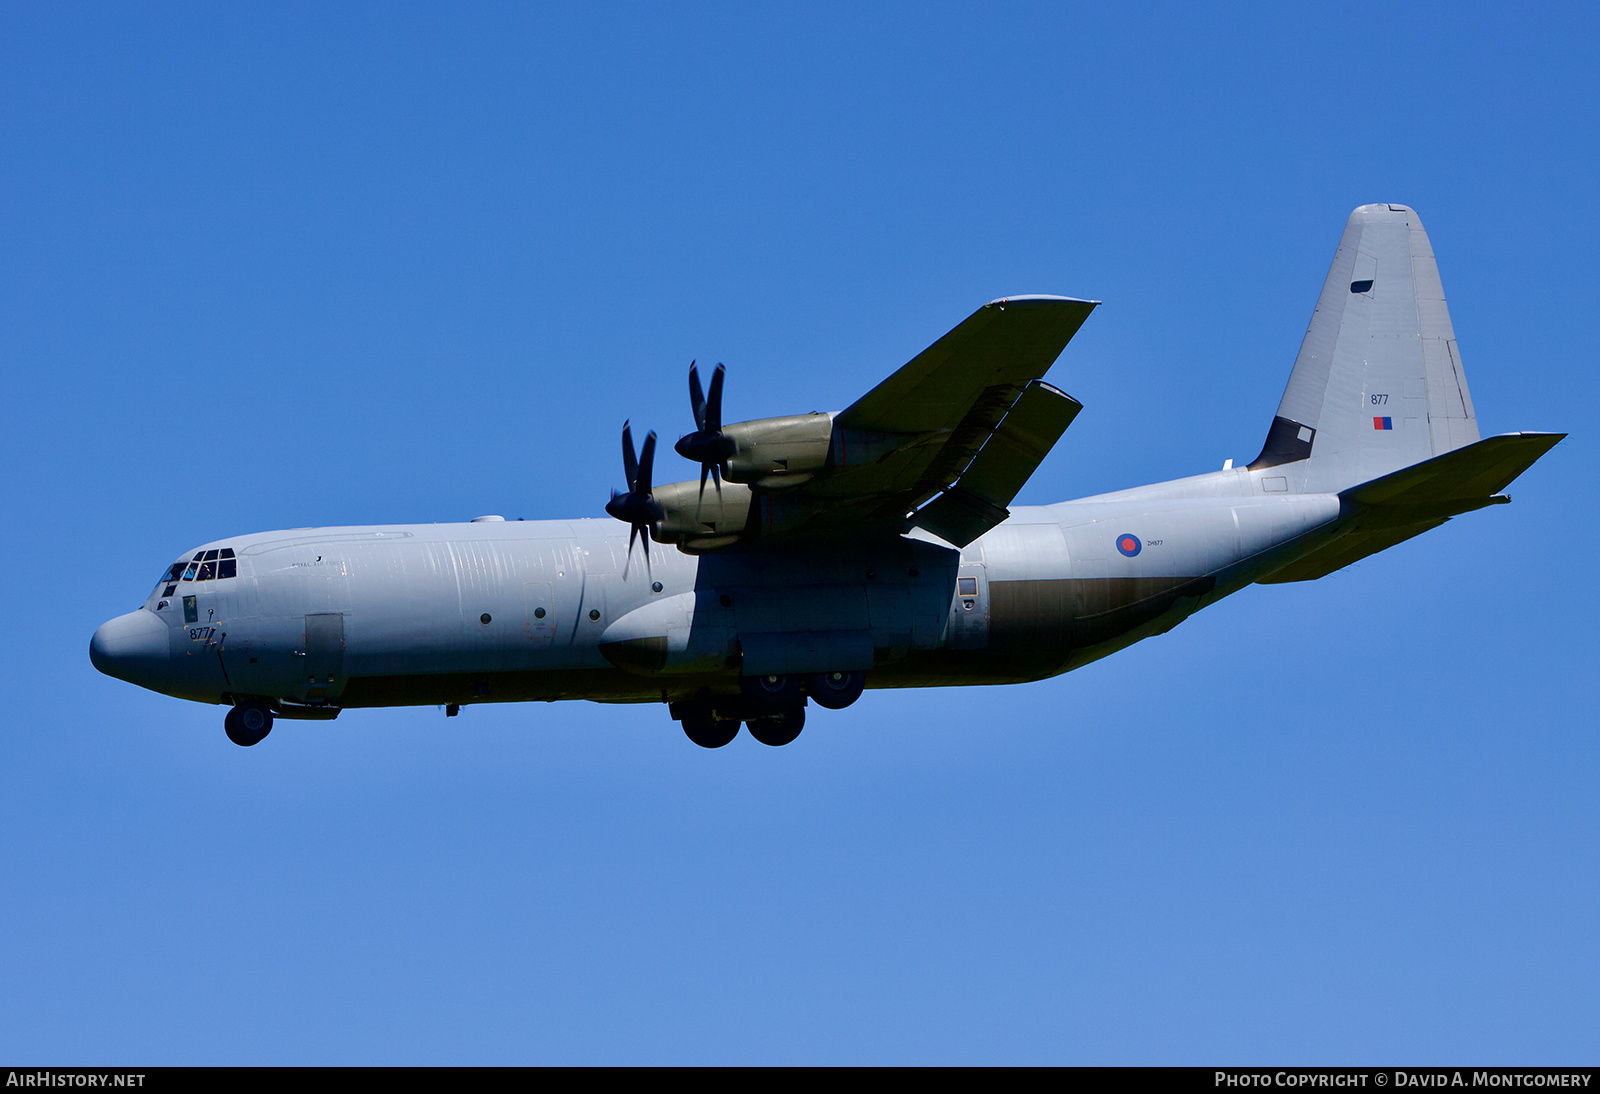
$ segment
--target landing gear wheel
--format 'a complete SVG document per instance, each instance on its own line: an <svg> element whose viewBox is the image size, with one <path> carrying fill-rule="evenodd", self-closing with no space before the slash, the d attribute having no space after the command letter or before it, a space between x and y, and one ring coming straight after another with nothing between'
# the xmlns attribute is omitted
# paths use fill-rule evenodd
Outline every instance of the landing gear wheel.
<svg viewBox="0 0 1600 1094"><path fill-rule="evenodd" d="M241 705L231 709L225 717L225 733L232 742L242 747L248 747L257 744L270 733L273 723L273 716L267 708L255 705Z"/></svg>
<svg viewBox="0 0 1600 1094"><path fill-rule="evenodd" d="M842 709L850 705L861 696L864 686L864 672L844 672L820 673L807 677L806 684L807 693L814 702L827 709Z"/></svg>
<svg viewBox="0 0 1600 1094"><path fill-rule="evenodd" d="M803 704L800 678L793 676L769 674L757 676L743 676L740 680L741 690L750 706L763 713L779 713L794 706Z"/></svg>
<svg viewBox="0 0 1600 1094"><path fill-rule="evenodd" d="M704 710L685 713L680 722L687 737L695 744L708 749L723 747L731 742L739 731L740 723L738 719L721 717L711 711Z"/></svg>
<svg viewBox="0 0 1600 1094"><path fill-rule="evenodd" d="M751 736L763 744L775 747L789 744L798 737L804 725L805 713L803 707L795 707L779 713L746 719L746 726Z"/></svg>

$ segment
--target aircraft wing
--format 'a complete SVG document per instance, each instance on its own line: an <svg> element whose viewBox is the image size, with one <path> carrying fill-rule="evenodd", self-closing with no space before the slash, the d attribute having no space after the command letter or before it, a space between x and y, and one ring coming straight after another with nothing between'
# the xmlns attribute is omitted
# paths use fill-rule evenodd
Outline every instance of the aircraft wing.
<svg viewBox="0 0 1600 1094"><path fill-rule="evenodd" d="M1082 406L1041 379L1099 302L1052 296L1019 296L991 301L840 413L738 422L726 428L740 445L729 483L715 499L691 482L662 487L655 493L671 511L663 531L687 550L715 550L741 540L898 534L907 528L907 516L931 501L912 521L961 546L1008 516L1006 507Z"/></svg>
<svg viewBox="0 0 1600 1094"><path fill-rule="evenodd" d="M1025 389L1045 374L1099 302L1049 296L1021 296L989 302L834 418L832 459L826 473L800 488L806 497L839 501L850 519L902 521L907 514L956 483L1017 404ZM1070 420L1070 414L1044 445L1046 452ZM1079 405L1047 385L1041 385L1075 408ZM1009 502L1016 488L1000 502Z"/></svg>
<svg viewBox="0 0 1600 1094"><path fill-rule="evenodd" d="M895 434L945 434L982 429L986 436L1029 381L1043 376L1099 302L1038 295L996 299L981 308L837 416L836 421L846 429Z"/></svg>

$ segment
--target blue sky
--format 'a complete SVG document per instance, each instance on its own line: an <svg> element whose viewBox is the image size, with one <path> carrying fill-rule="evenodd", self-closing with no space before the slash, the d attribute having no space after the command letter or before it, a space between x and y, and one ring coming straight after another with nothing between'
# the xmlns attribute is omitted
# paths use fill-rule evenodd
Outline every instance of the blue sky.
<svg viewBox="0 0 1600 1094"><path fill-rule="evenodd" d="M52 557L63 582L18 581L23 618L2 639L10 694L0 752L0 1057L46 1063L867 1062L1591 1063L1600 1044L1600 872L1593 578L1597 467L1580 408L1595 405L1597 24L1591 7L1426 6L1000 6L76 5L12 4L0 11L0 362L7 567L19 579ZM95 625L134 606L179 551L225 534L322 524L596 515L620 479L618 426L688 431L683 371L690 358L728 363L728 418L841 408L991 297L1039 291L1105 300L1050 375L1087 407L1020 499L1043 503L1208 470L1258 451L1349 209L1374 200L1412 204L1431 232L1483 430L1573 432L1511 490L1516 504L1478 513L1317 583L1252 588L1155 639L1068 676L1024 687L878 694L811 724L795 746L694 749L660 709L577 704L349 712L331 726L286 724L251 751L225 741L220 711L142 692L93 672L85 651Z"/></svg>

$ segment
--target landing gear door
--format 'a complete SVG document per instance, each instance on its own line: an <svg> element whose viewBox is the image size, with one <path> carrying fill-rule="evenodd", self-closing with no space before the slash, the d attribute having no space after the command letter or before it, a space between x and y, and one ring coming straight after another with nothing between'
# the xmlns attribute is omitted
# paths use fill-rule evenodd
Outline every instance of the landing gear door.
<svg viewBox="0 0 1600 1094"><path fill-rule="evenodd" d="M340 613L314 613L305 616L305 634L303 682L303 699L308 702L335 702L342 692L345 681L344 670L344 616Z"/></svg>
<svg viewBox="0 0 1600 1094"><path fill-rule="evenodd" d="M951 649L974 649L987 647L988 641L989 619L989 600L986 569L980 556L976 557L964 554L957 572L954 594L951 603L945 646Z"/></svg>

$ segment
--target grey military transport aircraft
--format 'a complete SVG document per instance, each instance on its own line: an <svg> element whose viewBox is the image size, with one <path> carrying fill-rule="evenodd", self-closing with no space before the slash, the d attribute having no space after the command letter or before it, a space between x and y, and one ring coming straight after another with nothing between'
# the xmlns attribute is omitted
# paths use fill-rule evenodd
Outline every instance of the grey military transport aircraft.
<svg viewBox="0 0 1600 1094"><path fill-rule="evenodd" d="M196 548L168 567L143 606L100 626L89 648L99 671L174 697L228 706L225 732L239 746L259 743L278 719L333 719L345 708L482 703L572 699L663 703L696 745L726 746L744 725L758 742L782 746L800 734L807 703L839 710L870 688L1020 683L1058 675L1173 627L1195 611L1249 584L1313 580L1475 509L1510 500L1500 492L1565 434L1520 432L1481 439L1431 246L1414 210L1378 203L1351 213L1262 452L1249 465L1053 505L1011 508L1010 503L1082 407L1043 378L1097 302L1037 294L995 299L844 410L722 424L723 367L704 390L690 365L694 428L675 448L700 466L699 481L653 486L654 433L636 457L628 424L622 442L627 489L605 507L614 520L592 519L297 529L229 537Z"/></svg>

